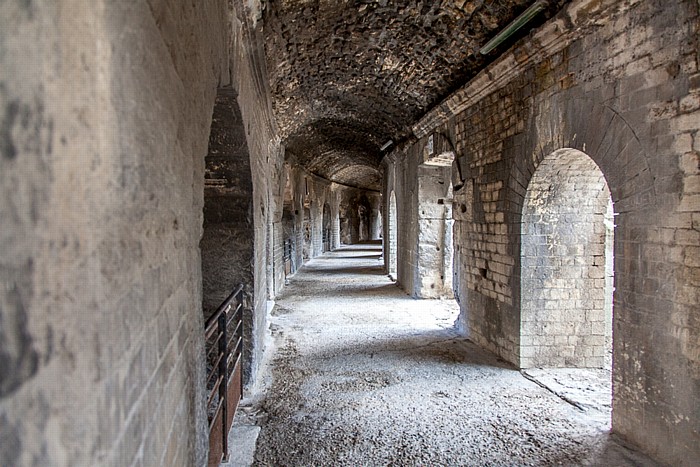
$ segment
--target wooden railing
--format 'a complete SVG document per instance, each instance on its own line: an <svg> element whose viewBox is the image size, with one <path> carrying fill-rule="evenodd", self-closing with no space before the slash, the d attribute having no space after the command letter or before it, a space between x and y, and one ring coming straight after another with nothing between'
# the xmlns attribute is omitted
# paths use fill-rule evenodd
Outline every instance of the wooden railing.
<svg viewBox="0 0 700 467"><path fill-rule="evenodd" d="M209 451L208 466L217 466L228 458L228 436L235 412L242 395L241 359L243 342L243 326L242 322L243 304L243 285L240 285L217 309L215 313L206 321L205 328L207 372L207 388L209 392L207 403L207 410L209 426Z"/></svg>

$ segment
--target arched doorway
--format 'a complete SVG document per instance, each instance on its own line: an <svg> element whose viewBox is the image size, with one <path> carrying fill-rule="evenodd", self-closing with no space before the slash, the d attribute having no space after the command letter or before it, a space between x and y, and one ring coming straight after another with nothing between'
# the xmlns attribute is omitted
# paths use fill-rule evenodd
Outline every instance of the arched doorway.
<svg viewBox="0 0 700 467"><path fill-rule="evenodd" d="M330 207L328 203L324 203L323 209L322 228L322 239L323 243L322 252L331 251L331 216Z"/></svg>
<svg viewBox="0 0 700 467"><path fill-rule="evenodd" d="M392 190L389 198L388 219L388 240L387 238L388 246L387 250L388 262L388 275L395 281L397 277L397 215L396 196L394 191Z"/></svg>
<svg viewBox="0 0 700 467"><path fill-rule="evenodd" d="M196 388L203 393L200 400L207 400L206 413L209 430L209 465L218 465L227 449L227 438L238 403L242 395L242 383L250 382L255 356L254 337L257 330L254 314L254 247L255 231L253 217L253 183L245 129L235 90L224 87L218 91L213 111L208 151L205 161L203 223L203 233L200 243L202 275L202 307L206 326L203 332L205 339L204 359L207 373L205 378L194 380L204 382L204 387Z"/></svg>
<svg viewBox="0 0 700 467"><path fill-rule="evenodd" d="M520 368L611 368L612 353L613 236L614 232L612 200L606 180L596 163L583 152L572 149L561 149L544 158L537 168L529 184L524 202L521 229L521 301Z"/></svg>

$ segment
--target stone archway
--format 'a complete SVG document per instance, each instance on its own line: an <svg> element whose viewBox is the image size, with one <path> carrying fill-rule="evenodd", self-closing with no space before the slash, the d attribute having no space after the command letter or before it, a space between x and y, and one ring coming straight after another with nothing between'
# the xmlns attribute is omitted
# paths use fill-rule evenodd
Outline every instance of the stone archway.
<svg viewBox="0 0 700 467"><path fill-rule="evenodd" d="M206 401L206 414L209 427L209 465L218 465L227 454L227 441L234 414L242 397L243 385L250 382L253 372L255 323L254 314L254 246L255 230L253 216L253 182L245 129L236 93L232 88L225 88L218 91L213 111L208 151L205 161L203 223L203 234L200 242L202 277L202 307L205 323L205 347L203 355L207 370L206 378L200 380Z"/></svg>
<svg viewBox="0 0 700 467"><path fill-rule="evenodd" d="M575 149L561 149L550 154L541 161L528 186L524 202L521 227L521 299L520 364L521 368L544 367L611 368L612 336L613 247L613 207L609 188L601 170L589 156Z"/></svg>

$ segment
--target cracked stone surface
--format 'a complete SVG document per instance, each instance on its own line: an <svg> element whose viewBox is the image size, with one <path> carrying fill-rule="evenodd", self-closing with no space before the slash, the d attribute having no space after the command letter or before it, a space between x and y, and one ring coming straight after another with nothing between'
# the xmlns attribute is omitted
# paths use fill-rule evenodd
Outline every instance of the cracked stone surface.
<svg viewBox="0 0 700 467"><path fill-rule="evenodd" d="M488 56L480 54L479 49L533 2L529 0L468 1L462 0L425 1L349 0L336 1L318 0L263 2L263 29L273 106L284 144L308 170L330 180L364 188L379 189L380 147L390 138L397 142L407 137L409 125L453 91L465 83L501 52L560 10L567 0L552 0L539 16Z"/></svg>
<svg viewBox="0 0 700 467"><path fill-rule="evenodd" d="M453 325L459 311L454 301L413 300L383 274L377 245L347 246L309 262L291 280L272 312L271 327L276 349L263 372L268 386L242 408L243 417L262 425L253 465L656 465L609 435L609 415L604 401L588 404L585 411L575 407L461 336ZM552 375L532 370L534 376L543 380ZM586 387L583 373L575 385ZM564 381L568 376L560 372L554 379Z"/></svg>

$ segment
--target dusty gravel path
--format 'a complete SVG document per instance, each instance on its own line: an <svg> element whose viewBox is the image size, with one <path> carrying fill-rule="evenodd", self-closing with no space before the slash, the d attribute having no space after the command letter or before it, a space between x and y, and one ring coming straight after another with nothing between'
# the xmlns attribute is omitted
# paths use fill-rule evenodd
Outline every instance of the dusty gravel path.
<svg viewBox="0 0 700 467"><path fill-rule="evenodd" d="M458 334L453 325L459 311L453 301L421 301L411 299L383 274L377 246L351 246L313 260L292 278L272 312L271 327L277 348L266 370L270 383L255 407L248 407L248 413L256 414L262 429L258 439L254 465L268 466L483 465L655 465L620 445L608 435L609 413L591 409L584 413L523 376L519 372Z"/></svg>

